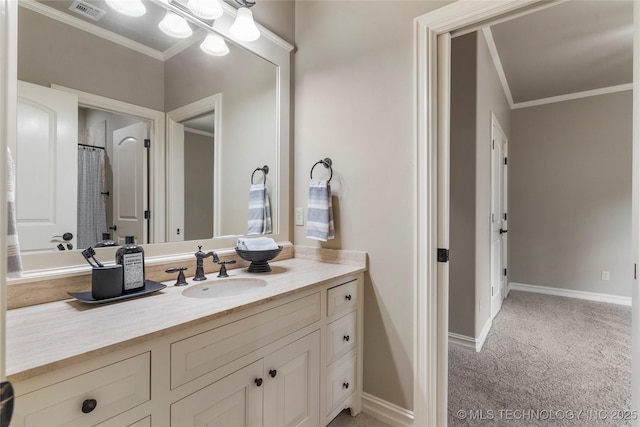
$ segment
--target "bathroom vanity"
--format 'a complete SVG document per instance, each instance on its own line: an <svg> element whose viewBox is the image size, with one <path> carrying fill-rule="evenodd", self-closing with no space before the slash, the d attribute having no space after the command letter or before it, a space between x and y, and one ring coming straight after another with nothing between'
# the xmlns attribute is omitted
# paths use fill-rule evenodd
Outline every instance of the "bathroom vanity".
<svg viewBox="0 0 640 427"><path fill-rule="evenodd" d="M7 374L14 385L17 397L12 426L72 425L185 427L198 425L305 426L327 425L343 408L350 408L354 415L360 412L362 388L362 332L363 276L366 266L364 254L361 261L342 264L294 258L272 263L273 272L265 275L251 275L243 269L230 270L231 280L260 277L266 284L230 296L196 298L183 295L185 289L203 284L175 287L170 281L167 288L155 294L111 304L88 305L71 299L9 310L7 314ZM208 274L211 288L225 281Z"/></svg>

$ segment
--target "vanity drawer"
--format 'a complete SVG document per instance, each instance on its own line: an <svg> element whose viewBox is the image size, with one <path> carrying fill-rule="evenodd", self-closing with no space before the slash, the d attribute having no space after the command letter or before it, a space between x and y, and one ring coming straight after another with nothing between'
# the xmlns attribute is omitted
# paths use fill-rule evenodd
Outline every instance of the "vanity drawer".
<svg viewBox="0 0 640 427"><path fill-rule="evenodd" d="M21 426L30 427L69 425L94 425L150 400L150 353L145 353L69 379L18 397L16 403L14 418L12 426L17 427ZM95 409L87 413L83 413L83 408L93 399L96 403Z"/></svg>
<svg viewBox="0 0 640 427"><path fill-rule="evenodd" d="M337 315L343 314L353 310L358 306L358 281L357 279L341 285L328 289L327 310L327 315L330 319Z"/></svg>
<svg viewBox="0 0 640 427"><path fill-rule="evenodd" d="M329 365L339 358L353 349L357 346L357 311L354 311L349 314L329 324L327 330L327 345L326 349L327 365Z"/></svg>
<svg viewBox="0 0 640 427"><path fill-rule="evenodd" d="M173 389L194 379L198 378L295 331L320 320L320 292L311 295L203 333L185 339L171 344L171 388Z"/></svg>
<svg viewBox="0 0 640 427"><path fill-rule="evenodd" d="M327 393L326 399L327 416L335 410L343 403L345 399L353 393L357 388L357 353L355 352L341 360L329 368L328 372L326 393Z"/></svg>

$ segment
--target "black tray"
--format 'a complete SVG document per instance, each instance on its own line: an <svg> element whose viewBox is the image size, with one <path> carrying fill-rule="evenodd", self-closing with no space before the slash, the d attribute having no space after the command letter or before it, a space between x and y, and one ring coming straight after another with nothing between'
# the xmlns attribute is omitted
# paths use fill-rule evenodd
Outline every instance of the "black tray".
<svg viewBox="0 0 640 427"><path fill-rule="evenodd" d="M81 302L89 304L98 304L111 302L133 298L159 291L167 287L167 285L149 280L145 280L145 287L143 290L110 298L102 299L97 300L93 298L91 291L85 292L69 292L68 294Z"/></svg>

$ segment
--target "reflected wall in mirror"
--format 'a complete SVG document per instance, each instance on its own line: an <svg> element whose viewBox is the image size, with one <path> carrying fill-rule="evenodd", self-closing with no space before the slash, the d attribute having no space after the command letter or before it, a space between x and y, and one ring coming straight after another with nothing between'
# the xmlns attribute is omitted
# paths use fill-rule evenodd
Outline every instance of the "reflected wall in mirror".
<svg viewBox="0 0 640 427"><path fill-rule="evenodd" d="M37 141L40 146L13 146L17 167L23 173L18 178L17 206L25 213L21 224L54 223L65 213L51 213L52 206L63 206L79 215L73 224L51 227L38 237L41 242L31 244L19 230L22 250L56 250L63 233L71 232L75 237L68 243L75 248L97 243L103 232L111 232L115 241L131 233L140 244L246 234L250 176L255 167L268 164L272 171L267 182L274 198L278 193L278 130L278 68L270 62L228 41L230 53L223 57L207 55L198 47L208 32L192 23L193 36L184 40L170 39L156 28L165 13L164 7L152 2L145 2L148 21L116 15L102 0L90 3L108 13L98 22L68 10L73 1L59 0L40 1L26 0L20 2L18 17L18 80L46 89L56 85L150 109L164 114L220 93L224 102L224 110L217 112L210 106L219 124L214 130L213 148L208 144L206 154L193 150L195 143L187 142L181 177L171 168L160 171L158 165L148 164L156 150L166 150L167 165L176 164L171 154L174 141L167 135L159 135L153 130L165 128L133 116L125 120L112 114L119 111L90 111L76 101L75 114L67 126L76 130L59 138L56 146L48 145L51 135L22 135ZM87 237L78 225L88 222L82 216L86 209L78 209L78 195L68 189L78 187L78 170L71 165L78 163L78 144L96 145L95 135L105 128L106 149L104 187L104 221ZM115 173L113 144L108 144L118 129L126 129L135 122L142 123L141 139L151 138L151 147L147 152L119 157L129 162L118 168L129 171L141 181ZM214 201L200 206L186 202L173 205L170 200L181 197L170 192L160 195L154 192L156 180L166 177L168 184L183 181L183 196L206 195ZM20 191L21 186L39 163L49 184L38 198ZM185 220L178 237L172 206L181 206ZM57 172L65 177L64 197L52 190L52 182L63 182L53 178ZM130 204L128 209L117 211L118 182L122 198L126 195ZM48 202L42 209L49 216L34 213L32 204L39 200ZM156 212L159 205L153 199L163 200L167 198L167 212ZM135 230L127 229L126 219L132 217L140 223ZM112 35L100 37L96 25L108 28ZM197 162L211 156L213 150L215 167ZM278 222L277 205L272 203L275 233ZM64 155L58 150L63 143L74 150ZM123 135L121 141L132 141L129 135ZM38 160L35 152L47 153ZM111 114L111 120L97 118ZM143 216L150 209L150 220ZM199 225L189 231L189 224Z"/></svg>

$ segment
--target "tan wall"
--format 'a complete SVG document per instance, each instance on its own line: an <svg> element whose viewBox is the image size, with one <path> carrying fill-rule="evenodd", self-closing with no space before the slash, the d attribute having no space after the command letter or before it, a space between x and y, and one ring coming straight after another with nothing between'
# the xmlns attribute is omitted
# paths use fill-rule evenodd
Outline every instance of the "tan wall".
<svg viewBox="0 0 640 427"><path fill-rule="evenodd" d="M294 186L293 207L306 207L310 167L320 159L329 156L334 162L334 177L332 182L337 232L336 239L320 245L315 241L306 239L304 227L294 227L294 240L296 244L368 251L370 269L365 280L364 391L405 408L413 407L413 306L415 215L415 154L414 150L413 19L446 3L431 1L302 1L296 3L295 105ZM317 177L323 176L316 167Z"/></svg>
<svg viewBox="0 0 640 427"><path fill-rule="evenodd" d="M449 293L449 332L469 337L475 337L475 301L476 297L475 286L475 185L476 163L476 113L477 81L477 34L476 32L452 39L451 54L451 77L450 192L450 251L451 255Z"/></svg>
<svg viewBox="0 0 640 427"><path fill-rule="evenodd" d="M479 337L485 325L490 320L491 306L491 272L490 243L491 239L490 226L491 196L491 112L495 115L509 140L511 131L511 111L482 31L479 31L477 42L477 82L476 155L476 236L475 245L476 257L475 270L476 308L475 337Z"/></svg>
<svg viewBox="0 0 640 427"><path fill-rule="evenodd" d="M185 226L184 233L185 240L197 240L213 237L213 223L212 219L213 209L213 191L214 155L214 142L212 137L185 131L184 147L185 175L184 179L185 189L185 198L184 202L185 210L184 222Z"/></svg>
<svg viewBox="0 0 640 427"><path fill-rule="evenodd" d="M490 316L491 279L490 261L491 157L491 113L495 115L508 138L510 131L510 109L482 31L452 39L452 108L451 137L451 247L449 332L478 339Z"/></svg>
<svg viewBox="0 0 640 427"><path fill-rule="evenodd" d="M67 25L45 17L35 12L19 7L18 38L18 79L48 87L53 83L64 86L157 110L164 111L164 67L162 62Z"/></svg>
<svg viewBox="0 0 640 427"><path fill-rule="evenodd" d="M513 111L509 169L510 200L509 239L510 280L514 282L631 297L633 266L631 255L631 202L632 98L631 91L618 93L522 109ZM610 281L601 281L601 270L610 271Z"/></svg>

